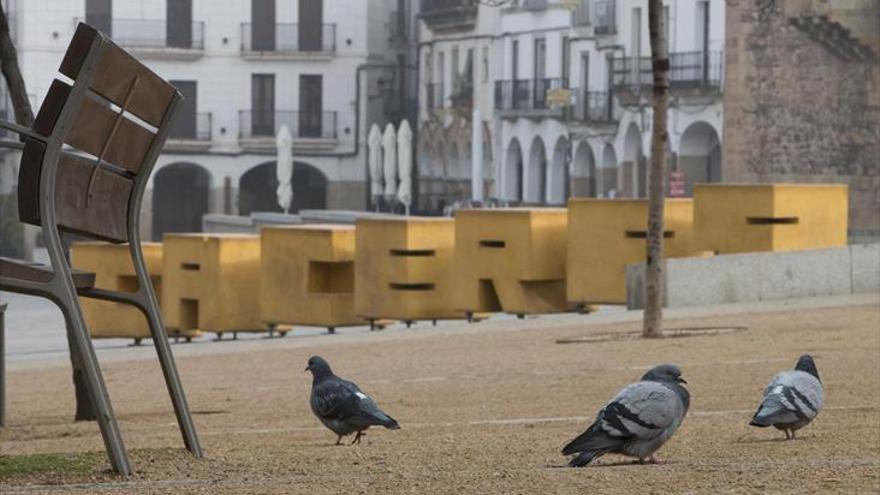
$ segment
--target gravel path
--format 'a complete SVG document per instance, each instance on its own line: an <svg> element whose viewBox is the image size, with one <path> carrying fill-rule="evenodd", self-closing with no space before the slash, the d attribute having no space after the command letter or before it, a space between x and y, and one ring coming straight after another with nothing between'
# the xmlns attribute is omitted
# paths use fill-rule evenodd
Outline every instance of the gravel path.
<svg viewBox="0 0 880 495"><path fill-rule="evenodd" d="M126 480L107 474L99 464L89 476L50 475L3 480L2 493L149 493L164 494L389 493L394 494L501 493L866 493L880 490L880 307L875 296L839 300L828 307L809 309L815 302L751 311L744 309L710 317L702 313L671 313L667 326L748 326L746 331L696 337L559 345L558 338L638 330L636 319L620 314L608 319L542 318L377 333L251 341L198 347L174 346L206 455L201 461L183 452L158 366L145 350L101 362L137 474ZM664 361L682 364L693 398L692 409L680 431L659 454L669 463L658 466L637 466L610 455L587 469L567 469L558 449L584 428L598 407L620 387L638 378L645 368ZM10 427L0 432L0 451L5 454L100 451L103 446L95 424L73 424L69 371L62 360L40 368L30 360L8 373ZM354 379L403 425L400 431L371 430L361 446L334 447L335 436L321 427L308 408L309 376L302 371L309 354L324 355L340 376ZM782 432L751 428L746 424L769 378L805 352L814 353L826 390L826 410L794 441L784 442Z"/></svg>

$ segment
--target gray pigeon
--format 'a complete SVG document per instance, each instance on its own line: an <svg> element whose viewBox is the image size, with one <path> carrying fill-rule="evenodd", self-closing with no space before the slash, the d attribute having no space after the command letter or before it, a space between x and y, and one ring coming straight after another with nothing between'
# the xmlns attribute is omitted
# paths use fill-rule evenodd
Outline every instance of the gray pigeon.
<svg viewBox="0 0 880 495"><path fill-rule="evenodd" d="M312 372L313 380L310 402L312 411L324 425L338 435L336 445L340 445L343 437L353 433L357 434L351 444L359 443L369 426L380 425L393 430L400 428L396 420L380 410L372 398L362 392L357 385L334 375L328 363L320 356L312 356L305 370Z"/></svg>
<svg viewBox="0 0 880 495"><path fill-rule="evenodd" d="M795 431L806 426L817 416L823 404L823 388L813 358L809 355L803 355L799 359L794 370L789 370L777 373L766 388L757 411L749 424L758 427L765 427L772 426L785 432L786 439L795 439Z"/></svg>
<svg viewBox="0 0 880 495"><path fill-rule="evenodd" d="M654 453L674 434L681 424L689 408L690 398L689 392L681 384L686 382L681 376L680 367L670 364L664 364L651 369L642 376L641 381L628 385L617 393L599 412L593 425L563 448L562 453L566 455L578 454L568 464L574 467L582 467L604 454L615 453L637 458L642 462L658 463Z"/></svg>

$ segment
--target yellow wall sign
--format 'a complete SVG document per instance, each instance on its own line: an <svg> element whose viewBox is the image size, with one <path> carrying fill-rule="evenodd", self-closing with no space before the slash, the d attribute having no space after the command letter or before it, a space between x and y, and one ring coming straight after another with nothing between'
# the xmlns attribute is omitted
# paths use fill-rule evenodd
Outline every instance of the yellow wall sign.
<svg viewBox="0 0 880 495"><path fill-rule="evenodd" d="M573 93L571 89L549 89L546 94L546 100L548 105L555 108L560 107L569 106L573 104Z"/></svg>

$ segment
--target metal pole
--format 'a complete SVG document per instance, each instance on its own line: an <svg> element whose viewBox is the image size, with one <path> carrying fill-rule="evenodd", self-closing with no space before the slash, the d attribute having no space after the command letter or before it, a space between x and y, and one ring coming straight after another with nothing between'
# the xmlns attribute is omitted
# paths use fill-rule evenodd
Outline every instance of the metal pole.
<svg viewBox="0 0 880 495"><path fill-rule="evenodd" d="M4 316L7 305L6 303L0 302L0 427L6 427L6 407L5 384L5 333Z"/></svg>

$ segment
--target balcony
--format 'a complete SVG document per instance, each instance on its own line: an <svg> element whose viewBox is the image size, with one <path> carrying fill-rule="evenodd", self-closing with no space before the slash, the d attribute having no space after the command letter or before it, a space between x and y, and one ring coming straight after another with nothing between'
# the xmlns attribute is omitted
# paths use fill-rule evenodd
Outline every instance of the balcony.
<svg viewBox="0 0 880 495"><path fill-rule="evenodd" d="M438 31L472 30L475 26L478 10L478 2L474 0L420 0L420 17L431 30Z"/></svg>
<svg viewBox="0 0 880 495"><path fill-rule="evenodd" d="M561 117L564 109L550 107L547 102L547 91L566 88L567 83L560 78L545 78L530 80L515 80L495 81L495 107L500 117L504 118L527 117Z"/></svg>
<svg viewBox="0 0 880 495"><path fill-rule="evenodd" d="M113 18L111 22L109 35L115 43L130 50L136 56L146 58L176 60L196 60L204 55L205 30L205 23L200 21L180 26L168 23L165 19L135 19ZM74 24L83 23L84 19L76 18Z"/></svg>
<svg viewBox="0 0 880 495"><path fill-rule="evenodd" d="M269 26L274 28L274 34L271 30L261 31L254 31L252 23L241 23L241 50L244 57L263 59L271 58L282 59L330 59L336 51L336 24L324 24L319 28L300 29L300 25L293 23L281 23Z"/></svg>
<svg viewBox="0 0 880 495"><path fill-rule="evenodd" d="M286 125L294 138L294 148L302 150L331 150L337 145L337 113L333 111L326 111L319 113L297 111L277 110L271 113L248 110L240 110L239 115L239 144L244 148L250 150L263 151L276 148L276 137L282 124Z"/></svg>
<svg viewBox="0 0 880 495"><path fill-rule="evenodd" d="M548 6L549 2L548 0L521 0L520 2L522 10L529 11L537 11L546 10Z"/></svg>
<svg viewBox="0 0 880 495"><path fill-rule="evenodd" d="M692 52L679 52L670 54L670 67L669 78L671 90L680 92L688 90L702 92L719 92L723 78L723 52L719 51L707 52L696 51ZM640 88L653 86L653 73L650 57L641 57L637 60L631 56L612 59L612 83L615 88L638 92Z"/></svg>
<svg viewBox="0 0 880 495"><path fill-rule="evenodd" d="M169 136L165 148L171 151L204 151L209 148L212 140L212 114L208 112L187 115L179 114L170 130Z"/></svg>
<svg viewBox="0 0 880 495"><path fill-rule="evenodd" d="M572 91L575 93L575 103L572 116L574 120L588 124L607 124L612 125L617 122L617 115L615 115L615 108L611 93L605 92L584 91L579 88Z"/></svg>

